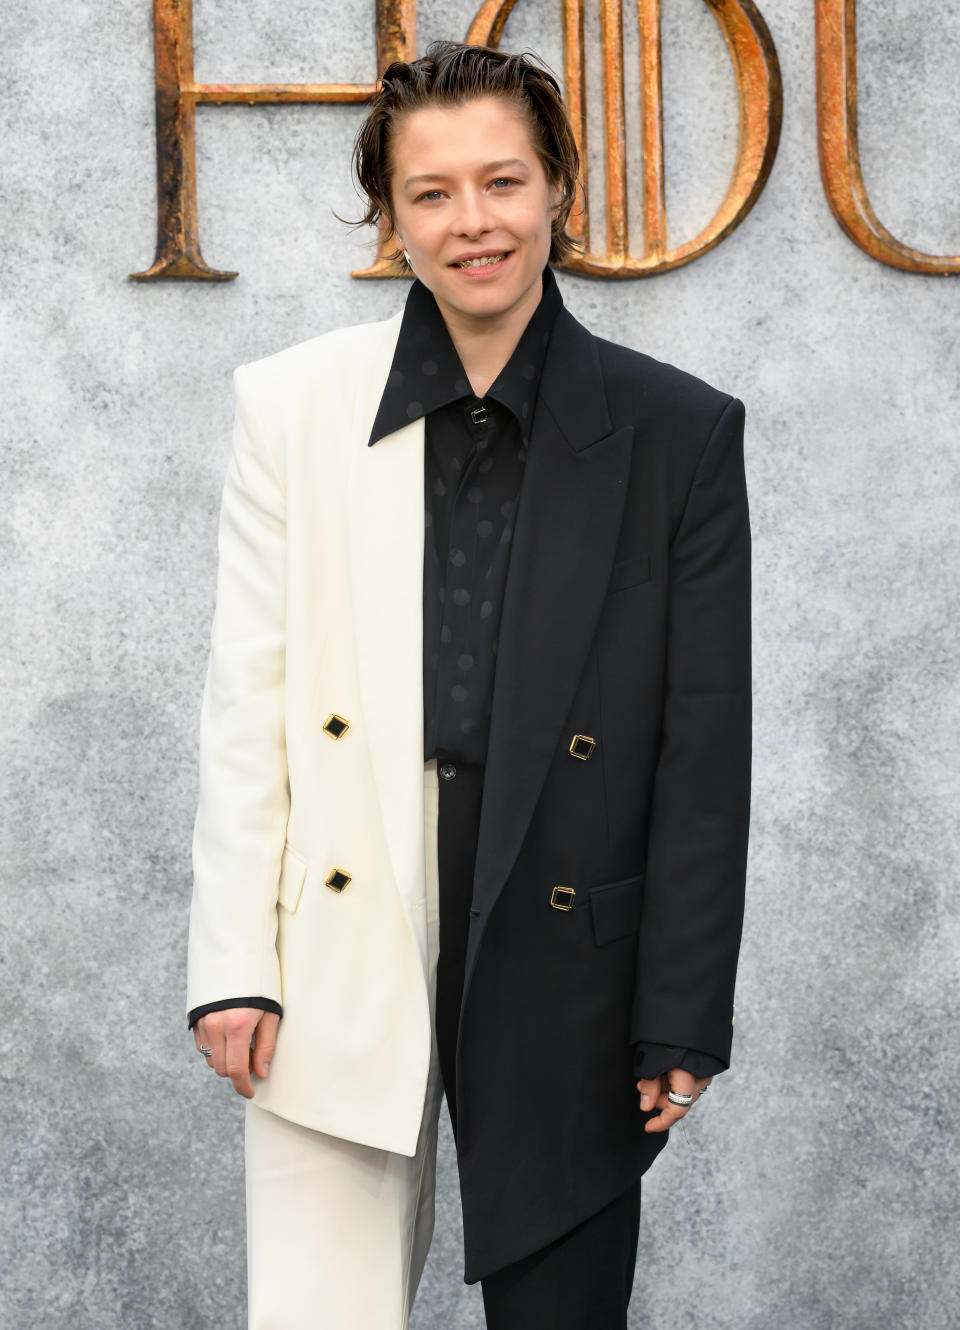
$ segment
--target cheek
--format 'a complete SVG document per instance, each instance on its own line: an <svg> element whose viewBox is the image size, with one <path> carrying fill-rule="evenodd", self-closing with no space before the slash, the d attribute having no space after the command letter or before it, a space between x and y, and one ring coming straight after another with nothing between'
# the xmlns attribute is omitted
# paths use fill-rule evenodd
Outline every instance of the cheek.
<svg viewBox="0 0 960 1330"><path fill-rule="evenodd" d="M548 242L551 234L551 215L545 200L529 206L524 212L522 224L525 234L532 238L539 236Z"/></svg>
<svg viewBox="0 0 960 1330"><path fill-rule="evenodd" d="M428 215L425 213L408 219L407 229L400 228L407 240L407 248L419 250L427 256L445 242L445 233L443 225L437 214Z"/></svg>

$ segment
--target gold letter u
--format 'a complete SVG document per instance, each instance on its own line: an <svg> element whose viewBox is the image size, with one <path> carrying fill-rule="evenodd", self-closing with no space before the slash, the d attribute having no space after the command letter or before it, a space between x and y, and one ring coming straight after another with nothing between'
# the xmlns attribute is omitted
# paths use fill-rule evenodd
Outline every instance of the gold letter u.
<svg viewBox="0 0 960 1330"><path fill-rule="evenodd" d="M872 206L862 175L858 138L857 50L855 0L816 0L816 24L818 108L818 139L821 173L828 202L841 227L854 243L870 256L890 266L924 274L954 274L960 272L960 256L932 256L914 249L897 240L880 222Z"/></svg>

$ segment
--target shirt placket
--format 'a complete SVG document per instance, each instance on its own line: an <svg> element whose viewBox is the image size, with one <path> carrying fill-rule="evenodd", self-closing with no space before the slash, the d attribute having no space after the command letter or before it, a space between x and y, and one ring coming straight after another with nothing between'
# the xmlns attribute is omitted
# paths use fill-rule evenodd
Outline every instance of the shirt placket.
<svg viewBox="0 0 960 1330"><path fill-rule="evenodd" d="M438 677L439 724L438 733L458 737L465 751L472 751L470 736L478 724L481 699L476 694L479 676L476 634L478 558L482 541L477 528L478 510L470 495L478 476L478 470L492 445L495 417L485 404L475 398L463 404L462 413L468 447L459 455L460 467L450 462L452 501L450 510L448 550L442 573L441 641Z"/></svg>

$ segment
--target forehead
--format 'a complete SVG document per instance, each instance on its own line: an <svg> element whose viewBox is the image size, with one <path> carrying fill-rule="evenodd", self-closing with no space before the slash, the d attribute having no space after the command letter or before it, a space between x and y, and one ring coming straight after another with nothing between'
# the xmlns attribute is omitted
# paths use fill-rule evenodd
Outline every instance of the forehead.
<svg viewBox="0 0 960 1330"><path fill-rule="evenodd" d="M396 124L392 136L391 151L398 173L421 172L433 169L447 171L474 167L495 159L515 157L534 163L537 159L526 119L516 105L501 96L482 96L458 105L436 104L418 108L403 115Z"/></svg>

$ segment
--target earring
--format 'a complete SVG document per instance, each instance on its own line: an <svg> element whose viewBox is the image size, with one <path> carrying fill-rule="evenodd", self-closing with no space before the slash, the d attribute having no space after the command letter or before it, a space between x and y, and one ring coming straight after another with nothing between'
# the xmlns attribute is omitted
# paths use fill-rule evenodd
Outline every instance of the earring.
<svg viewBox="0 0 960 1330"><path fill-rule="evenodd" d="M404 257L408 265L412 268L412 264L408 252L404 248L403 253Z"/></svg>

